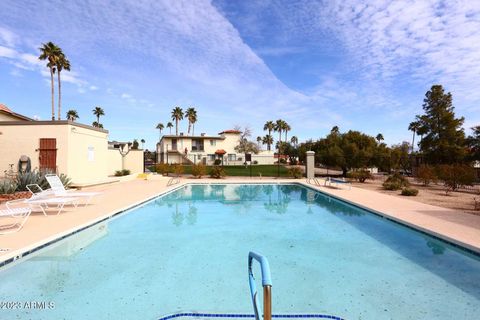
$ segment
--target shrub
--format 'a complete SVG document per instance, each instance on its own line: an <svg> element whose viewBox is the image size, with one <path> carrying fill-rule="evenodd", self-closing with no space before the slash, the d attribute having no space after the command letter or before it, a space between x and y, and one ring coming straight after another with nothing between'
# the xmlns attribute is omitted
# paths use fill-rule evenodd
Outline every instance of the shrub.
<svg viewBox="0 0 480 320"><path fill-rule="evenodd" d="M155 165L155 171L159 174L166 175L168 174L170 170L170 166L168 164L164 163L159 163Z"/></svg>
<svg viewBox="0 0 480 320"><path fill-rule="evenodd" d="M255 159L253 162L254 165L257 165L258 163L257 159L256 161Z"/></svg>
<svg viewBox="0 0 480 320"><path fill-rule="evenodd" d="M192 175L197 178L201 178L202 176L206 175L206 169L205 165L202 164L192 165Z"/></svg>
<svg viewBox="0 0 480 320"><path fill-rule="evenodd" d="M290 167L288 170L288 175L293 178L298 179L302 177L303 175L303 174L302 170L298 167Z"/></svg>
<svg viewBox="0 0 480 320"><path fill-rule="evenodd" d="M470 166L461 164L455 164L453 165L440 165L436 168L437 174L440 180L444 182L445 189L446 195L450 191L456 191L459 187L467 185L471 186L475 181L475 169Z"/></svg>
<svg viewBox="0 0 480 320"><path fill-rule="evenodd" d="M5 180L1 182L0 183L0 194L13 194L17 188L17 186L16 182L9 180Z"/></svg>
<svg viewBox="0 0 480 320"><path fill-rule="evenodd" d="M172 172L178 177L182 174L184 173L184 168L182 164L175 164L173 167L173 168Z"/></svg>
<svg viewBox="0 0 480 320"><path fill-rule="evenodd" d="M125 169L122 170L122 175L127 176L125 175L130 175L131 172L129 171L131 170Z"/></svg>
<svg viewBox="0 0 480 320"><path fill-rule="evenodd" d="M414 178L419 182L421 182L424 186L428 186L431 182L436 182L437 178L435 171L433 168L427 165L425 165L418 168L416 177Z"/></svg>
<svg viewBox="0 0 480 320"><path fill-rule="evenodd" d="M117 170L117 172L116 170L114 175L117 176L123 176L123 174L121 170Z"/></svg>
<svg viewBox="0 0 480 320"><path fill-rule="evenodd" d="M226 176L226 174L224 170L221 166L213 166L211 170L210 171L210 177L213 178L219 179Z"/></svg>
<svg viewBox="0 0 480 320"><path fill-rule="evenodd" d="M219 159L215 159L214 161L214 165L217 166L221 164L221 160Z"/></svg>
<svg viewBox="0 0 480 320"><path fill-rule="evenodd" d="M362 169L363 170L361 170L350 172L347 175L347 177L358 181L361 183L363 183L368 179L373 179L373 175L370 172L370 171Z"/></svg>
<svg viewBox="0 0 480 320"><path fill-rule="evenodd" d="M398 173L394 173L393 175L389 176L385 182L383 184L384 189L389 190L397 190L401 189L410 185L407 179L403 176Z"/></svg>
<svg viewBox="0 0 480 320"><path fill-rule="evenodd" d="M16 192L17 191L29 191L26 187L27 185L32 184L37 184L41 186L43 188L45 188L45 186L42 182L42 177L37 171L33 171L31 172L19 173L16 178L15 184L16 182L17 186Z"/></svg>
<svg viewBox="0 0 480 320"><path fill-rule="evenodd" d="M281 164L286 164L287 163L286 159L282 158L279 160Z"/></svg>
<svg viewBox="0 0 480 320"><path fill-rule="evenodd" d="M418 193L419 192L418 189L406 187L402 189L401 195L406 196L416 196Z"/></svg>

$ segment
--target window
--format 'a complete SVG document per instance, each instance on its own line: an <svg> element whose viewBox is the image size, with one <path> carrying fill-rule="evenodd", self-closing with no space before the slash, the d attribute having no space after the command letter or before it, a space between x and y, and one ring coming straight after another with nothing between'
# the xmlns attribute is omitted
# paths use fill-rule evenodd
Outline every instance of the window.
<svg viewBox="0 0 480 320"><path fill-rule="evenodd" d="M204 149L204 143L203 139L192 139L192 151L203 151Z"/></svg>
<svg viewBox="0 0 480 320"><path fill-rule="evenodd" d="M215 154L208 154L208 160L210 161L214 161L216 157Z"/></svg>
<svg viewBox="0 0 480 320"><path fill-rule="evenodd" d="M236 154L228 154L228 161L236 161Z"/></svg>
<svg viewBox="0 0 480 320"><path fill-rule="evenodd" d="M211 139L210 142L210 146L216 146L216 140Z"/></svg>

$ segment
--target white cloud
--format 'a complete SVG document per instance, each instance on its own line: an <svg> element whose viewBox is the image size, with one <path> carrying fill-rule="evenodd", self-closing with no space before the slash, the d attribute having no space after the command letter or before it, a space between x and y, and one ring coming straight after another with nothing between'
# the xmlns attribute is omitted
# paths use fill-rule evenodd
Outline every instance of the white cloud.
<svg viewBox="0 0 480 320"><path fill-rule="evenodd" d="M95 91L99 89L97 86L92 85L88 88L92 91Z"/></svg>

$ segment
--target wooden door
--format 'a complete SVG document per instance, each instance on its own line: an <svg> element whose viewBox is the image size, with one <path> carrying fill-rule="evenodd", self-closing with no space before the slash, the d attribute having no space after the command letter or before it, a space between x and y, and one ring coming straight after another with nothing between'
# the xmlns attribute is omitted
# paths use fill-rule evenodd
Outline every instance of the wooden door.
<svg viewBox="0 0 480 320"><path fill-rule="evenodd" d="M39 159L39 166L41 172L49 172L56 173L56 155L57 157L56 138L40 138Z"/></svg>

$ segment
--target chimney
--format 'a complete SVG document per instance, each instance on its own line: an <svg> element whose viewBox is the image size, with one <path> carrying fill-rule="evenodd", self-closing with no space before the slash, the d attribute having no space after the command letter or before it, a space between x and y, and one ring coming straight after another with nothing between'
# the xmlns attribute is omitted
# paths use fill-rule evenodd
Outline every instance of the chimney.
<svg viewBox="0 0 480 320"><path fill-rule="evenodd" d="M206 134L207 133L201 133L201 135L203 138Z"/></svg>

